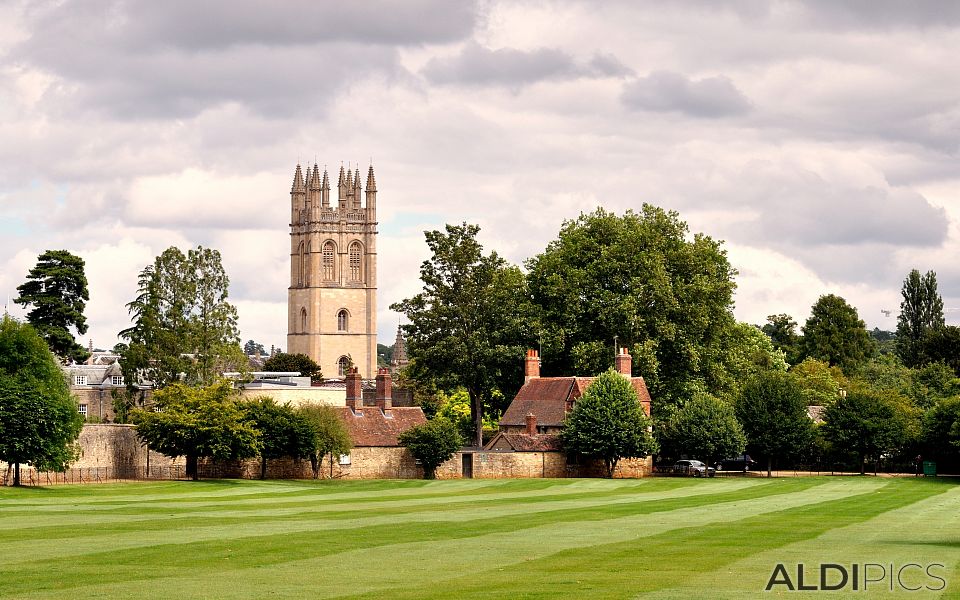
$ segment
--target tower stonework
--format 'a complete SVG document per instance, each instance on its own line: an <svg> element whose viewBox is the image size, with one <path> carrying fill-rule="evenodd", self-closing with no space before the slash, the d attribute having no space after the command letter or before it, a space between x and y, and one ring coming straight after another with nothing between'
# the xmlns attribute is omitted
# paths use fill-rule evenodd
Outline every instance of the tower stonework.
<svg viewBox="0 0 960 600"><path fill-rule="evenodd" d="M365 193L361 187L359 167L355 172L340 167L336 207L330 205L330 185L326 169L321 174L316 164L304 172L297 164L291 194L291 238L290 283L288 290L288 353L305 353L318 363L327 378L345 376L348 364L357 367L362 377L371 378L377 374L376 349L376 293L377 283L376 238L377 230L376 207L376 186L372 164L368 170Z"/></svg>

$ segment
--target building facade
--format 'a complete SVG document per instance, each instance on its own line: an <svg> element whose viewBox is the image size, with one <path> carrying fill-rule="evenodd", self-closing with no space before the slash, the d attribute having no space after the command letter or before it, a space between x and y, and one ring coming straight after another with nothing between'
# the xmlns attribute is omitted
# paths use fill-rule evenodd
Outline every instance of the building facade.
<svg viewBox="0 0 960 600"><path fill-rule="evenodd" d="M376 236L377 232L376 203L377 189L372 165L368 170L365 191L361 184L359 171L340 169L336 207L331 205L329 178L326 170L321 174L316 164L305 174L297 164L291 194L291 222L290 285L288 289L288 323L287 352L306 354L319 364L325 377L343 377L353 365L363 377L372 378L377 372L376 337L376 293L377 283Z"/></svg>

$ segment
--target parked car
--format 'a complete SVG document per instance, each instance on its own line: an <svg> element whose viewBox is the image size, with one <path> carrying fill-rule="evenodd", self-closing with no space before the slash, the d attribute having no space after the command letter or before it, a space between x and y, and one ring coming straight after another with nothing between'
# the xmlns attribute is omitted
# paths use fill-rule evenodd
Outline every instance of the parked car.
<svg viewBox="0 0 960 600"><path fill-rule="evenodd" d="M672 470L673 474L697 477L715 477L716 469L708 466L704 463L698 460L679 460L673 465Z"/></svg>
<svg viewBox="0 0 960 600"><path fill-rule="evenodd" d="M745 472L755 468L756 462L747 453L730 458L726 458L716 464L717 470L728 471L743 471Z"/></svg>

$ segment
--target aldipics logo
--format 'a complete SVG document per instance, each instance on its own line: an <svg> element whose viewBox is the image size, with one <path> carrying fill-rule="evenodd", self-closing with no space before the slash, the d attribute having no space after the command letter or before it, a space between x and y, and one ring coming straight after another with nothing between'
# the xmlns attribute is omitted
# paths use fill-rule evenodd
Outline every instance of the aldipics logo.
<svg viewBox="0 0 960 600"><path fill-rule="evenodd" d="M900 565L892 563L855 563L851 564L823 563L812 565L801 563L788 566L783 563L779 563L775 566L764 591L836 591L840 590L855 591L938 591L945 589L947 582L943 576L946 566L938 563L921 564L911 563Z"/></svg>

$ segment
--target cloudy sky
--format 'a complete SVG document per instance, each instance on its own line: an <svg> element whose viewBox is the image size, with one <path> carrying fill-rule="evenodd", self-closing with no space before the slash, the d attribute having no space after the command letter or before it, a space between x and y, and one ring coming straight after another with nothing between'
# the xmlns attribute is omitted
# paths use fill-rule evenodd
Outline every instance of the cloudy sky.
<svg viewBox="0 0 960 600"><path fill-rule="evenodd" d="M392 343L399 317L386 306L418 291L418 264L427 256L422 232L453 221L479 223L482 243L518 263L542 250L564 221L600 205L619 213L647 202L678 211L693 229L722 240L739 271L736 316L758 324L770 313L790 312L801 323L820 294L839 293L858 309L869 327L894 328L901 284L909 269L936 270L950 323L960 321L960 67L960 3L881 0L606 2L451 2L447 0L320 2L59 0L55 2L0 0L0 295L12 298L40 251L63 247L86 259L91 299L86 312L94 345L109 348L129 322L123 305L134 297L137 273L168 246L214 246L222 252L244 338L285 348L290 184L296 163L375 167L379 192L380 341Z"/></svg>

